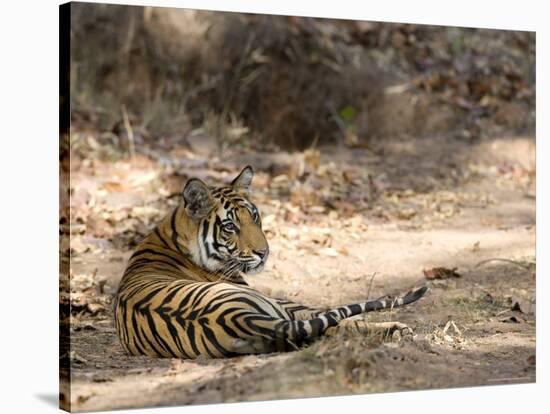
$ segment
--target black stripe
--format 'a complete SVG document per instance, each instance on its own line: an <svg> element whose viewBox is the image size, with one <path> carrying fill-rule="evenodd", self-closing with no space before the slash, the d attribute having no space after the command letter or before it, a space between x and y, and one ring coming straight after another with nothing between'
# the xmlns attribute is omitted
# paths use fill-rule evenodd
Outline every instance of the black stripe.
<svg viewBox="0 0 550 414"><path fill-rule="evenodd" d="M259 313L259 316L268 316L272 318L272 316L266 313L259 305L259 304L252 300L246 297L240 296L240 297L233 299L232 302L241 303L247 304Z"/></svg>
<svg viewBox="0 0 550 414"><path fill-rule="evenodd" d="M179 266L186 267L184 263L176 257L161 251L148 248L144 248L146 249L141 249L136 251L132 256L130 259L133 265L133 263L132 259L136 258L144 254L148 254L160 256L167 258L176 262ZM150 257L149 260L153 260Z"/></svg>
<svg viewBox="0 0 550 414"><path fill-rule="evenodd" d="M183 289L187 287L187 286L178 283L173 286L173 287L169 288L166 295L162 300L161 305L158 307L164 307L173 299L176 294L180 293Z"/></svg>
<svg viewBox="0 0 550 414"><path fill-rule="evenodd" d="M198 291L193 299L189 298L191 303L186 302L188 301L181 300L177 310L180 312L185 305L189 305L189 309L190 308L194 309L189 313L188 319L192 319L190 315L192 314L195 315L200 311L197 309L198 305L202 299L209 291L212 285L211 283L206 283L204 286L198 285L197 289Z"/></svg>
<svg viewBox="0 0 550 414"><path fill-rule="evenodd" d="M210 357L211 358L216 358L216 354L215 356L210 349L209 349L207 344L205 340L203 334L202 336L201 334L200 339L204 348Z"/></svg>
<svg viewBox="0 0 550 414"><path fill-rule="evenodd" d="M181 249L177 240L179 235L176 229L176 217L180 207L179 205L174 211L171 218L171 225L172 235L171 239L175 247L182 255L184 254Z"/></svg>
<svg viewBox="0 0 550 414"><path fill-rule="evenodd" d="M207 241L208 233L209 222L208 220L204 220L202 227L202 232L201 236L204 247L205 247L206 253L207 258L210 258L212 254L210 247Z"/></svg>
<svg viewBox="0 0 550 414"><path fill-rule="evenodd" d="M147 312L145 312L149 328L153 337L164 351L168 354L170 354L174 357L177 357L177 354L173 352L172 348L169 345L159 333L158 333L156 324L152 315L149 309L147 309Z"/></svg>
<svg viewBox="0 0 550 414"><path fill-rule="evenodd" d="M327 320L329 328L330 326L334 326L338 324L338 319L335 318L335 316L331 310L324 315Z"/></svg>
<svg viewBox="0 0 550 414"><path fill-rule="evenodd" d="M269 338L274 338L275 331L273 329L267 328L260 326L255 323L257 321L274 321L278 319L265 315L252 314L243 318L243 322L255 333L259 333L264 335ZM289 322L291 321L286 321Z"/></svg>
<svg viewBox="0 0 550 414"><path fill-rule="evenodd" d="M162 290L166 287L164 286L160 286L149 293L142 299L135 304L134 307L136 310L140 311L144 310L148 308L148 306L144 307L142 306L144 305L148 302L156 295Z"/></svg>
<svg viewBox="0 0 550 414"><path fill-rule="evenodd" d="M299 337L303 340L303 339L307 338L308 335L306 330L305 329L305 325L304 321L296 321L295 323L297 327Z"/></svg>
<svg viewBox="0 0 550 414"><path fill-rule="evenodd" d="M192 323L184 324L184 323L183 319L179 316L175 318L182 327L186 324L186 329L187 337L191 346L192 349L196 356L198 356L201 354L198 348L195 335L195 328L194 323Z"/></svg>
<svg viewBox="0 0 550 414"><path fill-rule="evenodd" d="M221 346L221 345L218 341L216 336L213 330L208 326L208 322L209 322L207 318L201 318L198 320L203 330L204 334L211 344L215 347L218 352L225 356L229 353L229 351Z"/></svg>
<svg viewBox="0 0 550 414"><path fill-rule="evenodd" d="M135 346L140 354L145 355L146 355L146 352L143 346L142 340L138 337L140 336L139 331L139 326L137 322L137 313L131 311L130 314L133 331L131 336L133 339L134 346Z"/></svg>
<svg viewBox="0 0 550 414"><path fill-rule="evenodd" d="M374 300L366 303L365 311L376 311L384 308L383 304L378 300Z"/></svg>
<svg viewBox="0 0 550 414"><path fill-rule="evenodd" d="M158 265L165 265L176 271L176 272L180 270L180 265L172 263L167 261L156 259L142 258L128 266L124 274L124 275L128 275L133 273L137 270L149 271L154 269L162 271L169 270ZM143 266L146 265L146 268Z"/></svg>
<svg viewBox="0 0 550 414"><path fill-rule="evenodd" d="M174 326L172 322L172 318L167 314L165 308L158 308L154 310L158 313L158 314L163 320L168 328L171 337L180 353L178 356L185 358L191 358L185 351L182 344L180 336L177 330Z"/></svg>
<svg viewBox="0 0 550 414"><path fill-rule="evenodd" d="M312 337L316 337L320 335L324 329L324 323L320 318L310 319L309 323L311 327L312 331Z"/></svg>
<svg viewBox="0 0 550 414"><path fill-rule="evenodd" d="M353 305L349 305L348 307L352 314L355 315L362 313L362 310L361 305L357 304L351 304Z"/></svg>
<svg viewBox="0 0 550 414"><path fill-rule="evenodd" d="M154 232L159 239L162 243L164 247L169 248L170 248L170 246L166 240L164 238L159 230L159 229L157 226L154 230Z"/></svg>
<svg viewBox="0 0 550 414"><path fill-rule="evenodd" d="M235 327L246 335L253 336L254 336L254 332L250 330L246 327L241 324L237 319L242 317L246 315L250 315L252 314L248 311L244 311L246 312L236 313L230 317L230 321Z"/></svg>
<svg viewBox="0 0 550 414"><path fill-rule="evenodd" d="M138 333L139 331L145 341L149 346L149 349L153 349L155 351L156 355L161 356L163 355L162 350L161 350L156 346L154 342L153 342L148 338L146 333L143 328L143 324L141 324L140 323Z"/></svg>
<svg viewBox="0 0 550 414"><path fill-rule="evenodd" d="M234 338L238 338L240 337L236 331L227 324L225 319L228 314L237 312L241 309L239 308L232 307L226 309L217 317L216 322L228 335Z"/></svg>

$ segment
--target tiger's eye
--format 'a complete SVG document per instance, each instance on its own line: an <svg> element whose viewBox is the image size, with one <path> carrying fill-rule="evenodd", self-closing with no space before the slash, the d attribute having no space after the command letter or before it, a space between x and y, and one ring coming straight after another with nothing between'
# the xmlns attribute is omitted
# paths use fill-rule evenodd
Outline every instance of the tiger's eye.
<svg viewBox="0 0 550 414"><path fill-rule="evenodd" d="M223 225L223 230L227 232L237 232L238 230L237 226L234 223L230 222Z"/></svg>

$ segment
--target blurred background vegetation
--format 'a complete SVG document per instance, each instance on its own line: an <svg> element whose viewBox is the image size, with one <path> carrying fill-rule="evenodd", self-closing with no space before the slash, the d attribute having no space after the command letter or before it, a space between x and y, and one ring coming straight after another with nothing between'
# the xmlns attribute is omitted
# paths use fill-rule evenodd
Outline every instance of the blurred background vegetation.
<svg viewBox="0 0 550 414"><path fill-rule="evenodd" d="M89 3L70 3L70 53L70 74L70 135L62 129L60 152L60 225L71 223L76 231L99 238L109 237L118 248L131 248L160 216L168 203L176 204L186 179L196 176L214 184L226 182L246 164L254 165L257 186L264 192L264 200L277 200L290 204L267 211L297 224L311 219L312 212L351 215L360 213L373 220L392 221L403 220L413 227L423 225L421 210L447 219L459 213L461 200L452 194L450 208L448 193L486 177L491 187L504 176L518 182L524 197L535 199L535 33L527 32L236 13ZM493 199L483 190L473 195L484 207Z"/></svg>
<svg viewBox="0 0 550 414"><path fill-rule="evenodd" d="M71 128L81 131L99 131L92 142L76 134L73 148L84 152L95 146L104 146L126 153L153 146L199 145L209 138L214 138L219 149L300 150L322 143L367 147L372 141L395 136L403 137L448 134L455 138L473 141L506 133L535 134L535 33L404 24L215 12L179 9L76 3L71 6Z"/></svg>

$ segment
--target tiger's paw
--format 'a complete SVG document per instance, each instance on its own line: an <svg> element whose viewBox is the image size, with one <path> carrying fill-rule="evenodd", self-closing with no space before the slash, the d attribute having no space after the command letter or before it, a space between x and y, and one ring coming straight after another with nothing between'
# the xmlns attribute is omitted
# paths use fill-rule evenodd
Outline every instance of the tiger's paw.
<svg viewBox="0 0 550 414"><path fill-rule="evenodd" d="M233 340L233 344L232 351L238 354L256 354L266 352L265 348L265 343L260 339L248 338L250 339L242 339L238 338Z"/></svg>
<svg viewBox="0 0 550 414"><path fill-rule="evenodd" d="M396 323L396 326L392 327L394 328L393 332L391 332L391 341L399 342L400 341L413 341L414 337L414 333L412 329L406 325L401 323Z"/></svg>

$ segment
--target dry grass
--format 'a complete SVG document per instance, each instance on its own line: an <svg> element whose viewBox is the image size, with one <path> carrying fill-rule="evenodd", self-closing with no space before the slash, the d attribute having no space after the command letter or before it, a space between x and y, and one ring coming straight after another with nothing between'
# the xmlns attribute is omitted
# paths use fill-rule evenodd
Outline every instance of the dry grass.
<svg viewBox="0 0 550 414"><path fill-rule="evenodd" d="M458 310L466 318L471 321L477 322L491 316L495 316L504 310L509 309L509 305L507 306L504 298L494 298L489 294L476 297L461 296L448 299L447 302Z"/></svg>

